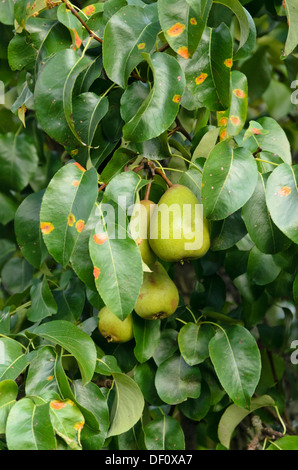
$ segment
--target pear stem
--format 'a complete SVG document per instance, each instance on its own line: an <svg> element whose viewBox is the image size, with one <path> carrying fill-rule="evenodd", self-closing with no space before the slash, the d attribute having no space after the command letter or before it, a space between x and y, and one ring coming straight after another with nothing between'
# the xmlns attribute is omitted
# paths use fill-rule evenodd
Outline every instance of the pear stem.
<svg viewBox="0 0 298 470"><path fill-rule="evenodd" d="M149 200L151 187L152 185L153 180L151 179L150 179L146 189L146 194L145 192L144 200Z"/></svg>
<svg viewBox="0 0 298 470"><path fill-rule="evenodd" d="M162 177L169 187L172 187L173 185L174 184L170 181L162 170L158 168L155 168L155 173L159 174Z"/></svg>

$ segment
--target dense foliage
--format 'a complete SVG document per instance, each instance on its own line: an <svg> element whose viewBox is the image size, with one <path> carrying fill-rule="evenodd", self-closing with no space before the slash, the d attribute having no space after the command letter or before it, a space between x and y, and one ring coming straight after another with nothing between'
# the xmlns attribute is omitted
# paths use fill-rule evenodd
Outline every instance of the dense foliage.
<svg viewBox="0 0 298 470"><path fill-rule="evenodd" d="M101 1L3 0L0 11L0 169L0 259L1 279L0 302L0 449L182 450L186 449L298 449L297 422L298 189L297 138L298 11L296 0L111 0ZM189 188L203 206L212 244L205 255L182 263L158 258L171 289L178 288L179 296L170 315L143 318L134 309L151 269L142 258L139 241L127 235L132 214L128 209L136 202L148 198L156 204L174 183ZM124 321L131 321L132 336L126 331L125 342L109 341L98 328L98 313L105 305L123 328ZM144 304L152 309L167 301L167 290ZM124 235L110 238L107 226ZM116 219L111 220L107 206L115 208Z"/></svg>

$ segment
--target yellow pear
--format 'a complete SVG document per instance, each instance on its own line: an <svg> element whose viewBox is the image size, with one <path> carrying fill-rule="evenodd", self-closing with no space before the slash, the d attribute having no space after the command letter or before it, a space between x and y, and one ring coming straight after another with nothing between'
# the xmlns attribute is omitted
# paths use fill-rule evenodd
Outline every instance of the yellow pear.
<svg viewBox="0 0 298 470"><path fill-rule="evenodd" d="M196 259L204 256L210 247L209 223L203 215L203 209L193 192L185 186L178 184L174 184L163 194L151 215L149 241L151 247L154 252L160 259L171 262Z"/></svg>
<svg viewBox="0 0 298 470"><path fill-rule="evenodd" d="M168 317L176 311L179 303L179 295L177 287L168 274L164 267L157 260L151 268L153 272L144 272L143 282L139 294L134 310L139 316L147 320L151 320Z"/></svg>
<svg viewBox="0 0 298 470"><path fill-rule="evenodd" d="M123 321L113 313L105 306L99 311L98 316L98 327L101 334L106 338L108 342L115 342L122 343L130 341L134 337L133 328L133 323L132 314L129 314Z"/></svg>
<svg viewBox="0 0 298 470"><path fill-rule="evenodd" d="M155 205L154 201L146 200L141 200L139 204L140 205L136 205L136 209L132 215L131 222L131 229L134 240L135 239L141 254L143 262L149 267L156 261L156 255L152 250L150 246L148 238L150 225L150 216Z"/></svg>

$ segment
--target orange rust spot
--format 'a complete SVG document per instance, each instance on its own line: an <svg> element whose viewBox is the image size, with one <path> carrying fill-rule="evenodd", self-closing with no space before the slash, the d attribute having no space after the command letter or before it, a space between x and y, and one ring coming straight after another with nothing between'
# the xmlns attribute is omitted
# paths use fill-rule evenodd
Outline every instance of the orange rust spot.
<svg viewBox="0 0 298 470"><path fill-rule="evenodd" d="M178 103L179 103L181 99L181 95L175 94L172 100L173 102Z"/></svg>
<svg viewBox="0 0 298 470"><path fill-rule="evenodd" d="M137 47L138 47L139 51L140 50L144 49L146 44L144 43L139 43Z"/></svg>
<svg viewBox="0 0 298 470"><path fill-rule="evenodd" d="M189 57L189 52L187 47L186 46L182 46L178 49L177 53L182 57L185 59L188 59Z"/></svg>
<svg viewBox="0 0 298 470"><path fill-rule="evenodd" d="M279 196L284 197L286 197L290 195L292 190L291 191L291 187L285 186L283 186L278 192Z"/></svg>
<svg viewBox="0 0 298 470"><path fill-rule="evenodd" d="M73 186L78 187L80 182L79 180L74 180L72 183Z"/></svg>
<svg viewBox="0 0 298 470"><path fill-rule="evenodd" d="M172 37L176 37L180 35L185 29L185 24L179 23L179 22L175 24L172 27L167 30L167 34Z"/></svg>
<svg viewBox="0 0 298 470"><path fill-rule="evenodd" d="M48 376L47 379L47 381L49 381L53 380L53 376Z"/></svg>
<svg viewBox="0 0 298 470"><path fill-rule="evenodd" d="M243 90L239 89L235 89L234 91L233 89L233 94L239 98L244 98L246 97L246 93Z"/></svg>
<svg viewBox="0 0 298 470"><path fill-rule="evenodd" d="M222 126L226 126L228 122L228 118L227 117L223 117L219 120L219 124L222 128Z"/></svg>
<svg viewBox="0 0 298 470"><path fill-rule="evenodd" d="M97 280L99 276L101 271L100 270L98 267L94 267L93 272L94 279Z"/></svg>
<svg viewBox="0 0 298 470"><path fill-rule="evenodd" d="M209 75L205 73L201 73L197 78L196 76L195 83L198 85L202 84L206 79L208 76Z"/></svg>
<svg viewBox="0 0 298 470"><path fill-rule="evenodd" d="M192 17L191 19L190 17L190 23L193 25L197 25L197 21L196 18Z"/></svg>
<svg viewBox="0 0 298 470"><path fill-rule="evenodd" d="M230 120L233 124L237 126L240 125L241 125L241 121L239 117L237 116L232 115L230 118Z"/></svg>
<svg viewBox="0 0 298 470"><path fill-rule="evenodd" d="M253 133L253 134L257 135L261 135L262 133L263 132L259 129L257 128L253 128L251 129Z"/></svg>
<svg viewBox="0 0 298 470"><path fill-rule="evenodd" d="M223 130L220 134L220 138L221 140L225 140L226 139L228 135L226 130Z"/></svg>
<svg viewBox="0 0 298 470"><path fill-rule="evenodd" d="M74 165L79 169L84 172L86 171L78 162L74 162Z"/></svg>
<svg viewBox="0 0 298 470"><path fill-rule="evenodd" d="M82 230L85 228L85 224L84 220L81 219L77 221L75 227L76 225L76 228L79 233L83 231Z"/></svg>
<svg viewBox="0 0 298 470"><path fill-rule="evenodd" d="M56 410L59 410L66 407L67 405L68 404L60 400L54 400L50 402L51 409L52 408Z"/></svg>
<svg viewBox="0 0 298 470"><path fill-rule="evenodd" d="M226 67L231 68L233 64L233 59L231 58L229 58L225 60L224 63L226 66Z"/></svg>
<svg viewBox="0 0 298 470"><path fill-rule="evenodd" d="M143 241L142 238L138 238L137 243L138 246L141 245L142 241Z"/></svg>
<svg viewBox="0 0 298 470"><path fill-rule="evenodd" d="M87 16L91 16L94 12L95 14L95 7L94 5L90 5L86 7L82 10Z"/></svg>
<svg viewBox="0 0 298 470"><path fill-rule="evenodd" d="M93 239L95 243L100 245L104 244L107 240L108 239L108 235L105 233L101 233L97 234L94 234Z"/></svg>
<svg viewBox="0 0 298 470"><path fill-rule="evenodd" d="M41 222L40 226L41 230L41 231L43 234L47 234L51 232L53 229L54 231L54 225L52 223L48 222Z"/></svg>
<svg viewBox="0 0 298 470"><path fill-rule="evenodd" d="M81 47L82 41L77 32L73 27L73 30L75 38L75 45L78 50Z"/></svg>
<svg viewBox="0 0 298 470"><path fill-rule="evenodd" d="M84 426L84 422L79 422L74 425L74 429L78 430L78 431L82 430L83 426Z"/></svg>
<svg viewBox="0 0 298 470"><path fill-rule="evenodd" d="M76 220L74 215L71 213L69 213L68 218L68 224L69 226L73 226L75 222L75 220Z"/></svg>
<svg viewBox="0 0 298 470"><path fill-rule="evenodd" d="M76 156L78 153L78 149L75 149L71 151L71 155L74 156Z"/></svg>

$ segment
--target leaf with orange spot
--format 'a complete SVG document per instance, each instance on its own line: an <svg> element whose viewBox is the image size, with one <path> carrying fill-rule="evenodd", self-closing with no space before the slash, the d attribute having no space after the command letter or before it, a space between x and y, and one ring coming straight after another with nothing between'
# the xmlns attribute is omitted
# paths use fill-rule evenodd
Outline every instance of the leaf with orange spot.
<svg viewBox="0 0 298 470"><path fill-rule="evenodd" d="M96 9L94 5L90 5L86 6L82 11L86 14L85 15L89 16L93 15L96 11Z"/></svg>
<svg viewBox="0 0 298 470"><path fill-rule="evenodd" d="M143 275L142 261L139 249L134 240L129 236L124 227L116 225L111 222L108 224L104 218L104 208L99 205L97 214L99 222L96 225L92 235L89 240L89 246L90 256L94 267L100 267L100 275L95 280L96 288L104 303L116 316L123 320L132 312L142 283ZM104 243L100 242L105 239Z"/></svg>
<svg viewBox="0 0 298 470"><path fill-rule="evenodd" d="M69 163L60 169L54 176L50 182L44 194L41 206L40 216L41 218L41 228L44 240L48 250L55 260L65 266L67 265L71 257L81 231L85 228L85 223L88 219L98 194L97 173L95 169L86 170L78 164ZM79 182L77 186L72 185L74 180ZM73 229L76 219L76 230ZM55 236L51 236L51 231ZM75 209L75 219L74 216L74 207ZM56 210L58 205L59 211Z"/></svg>
<svg viewBox="0 0 298 470"><path fill-rule="evenodd" d="M81 47L82 41L82 40L75 29L74 27L72 30L74 34L74 40L76 48L79 49Z"/></svg>
<svg viewBox="0 0 298 470"><path fill-rule="evenodd" d="M84 417L77 405L70 400L50 401L50 415L52 424L55 431L66 443L71 449L76 450L81 450L80 435L81 431L85 423Z"/></svg>
<svg viewBox="0 0 298 470"><path fill-rule="evenodd" d="M298 242L298 213L297 209L298 205L298 165L289 165L285 163L282 163L271 173L268 179L266 189L266 200L269 212L275 225L292 241L297 244Z"/></svg>
<svg viewBox="0 0 298 470"><path fill-rule="evenodd" d="M207 27L204 30L199 45L190 59L186 60L178 58L178 60L185 73L187 90L189 93L182 98L182 105L188 109L193 110L197 108L205 107L210 110L219 111L228 108L230 101L230 86L231 70L224 65L225 58L232 55L233 51L233 42L229 28L223 22L218 28L214 29Z"/></svg>
<svg viewBox="0 0 298 470"><path fill-rule="evenodd" d="M157 15L153 14L151 9L147 6L143 7L135 5L126 5L115 13L109 20L104 30L103 51L103 63L105 71L109 78L123 88L127 87L128 80L132 71L139 63L143 61L142 52L150 53L155 44L157 35L160 31L160 27Z"/></svg>
<svg viewBox="0 0 298 470"><path fill-rule="evenodd" d="M180 35L184 31L186 26L185 24L177 23L172 26L166 31L166 34L171 37L176 37Z"/></svg>
<svg viewBox="0 0 298 470"><path fill-rule="evenodd" d="M143 142L161 135L174 121L179 109L180 97L184 94L185 82L183 71L175 58L163 53L157 52L151 56L142 52L143 59L147 61L152 71L154 79L154 84L147 96L141 103L137 111L131 117L131 112L122 111L124 116L129 115L129 120L125 124L123 128L123 136L126 141Z"/></svg>
<svg viewBox="0 0 298 470"><path fill-rule="evenodd" d="M190 2L186 0L177 0L174 2L171 0L159 0L158 5L159 17L162 29L168 42L173 50L185 59L190 59L197 48L205 28L212 4L212 0L193 0Z"/></svg>

